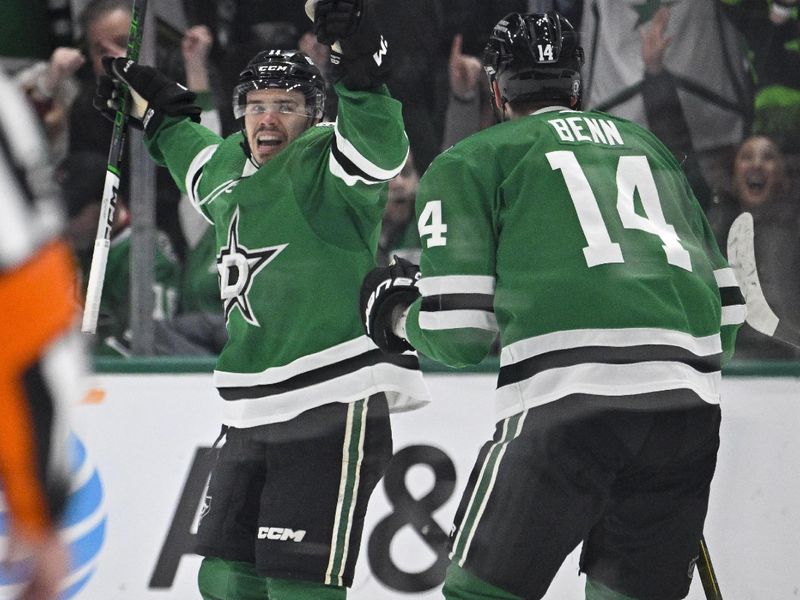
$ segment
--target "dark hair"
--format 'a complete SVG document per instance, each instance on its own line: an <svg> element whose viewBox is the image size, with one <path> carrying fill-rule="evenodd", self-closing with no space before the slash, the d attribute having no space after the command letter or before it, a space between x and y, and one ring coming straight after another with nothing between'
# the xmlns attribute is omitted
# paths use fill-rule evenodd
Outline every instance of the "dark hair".
<svg viewBox="0 0 800 600"><path fill-rule="evenodd" d="M565 97L554 95L548 98L540 97L522 96L507 102L515 114L531 113L539 109L551 106L563 106L567 108L578 108Z"/></svg>
<svg viewBox="0 0 800 600"><path fill-rule="evenodd" d="M91 0L81 12L79 16L78 21L80 28L80 37L85 40L86 34L89 27L96 21L104 15L115 10L121 9L129 13L131 12L131 4L129 0Z"/></svg>

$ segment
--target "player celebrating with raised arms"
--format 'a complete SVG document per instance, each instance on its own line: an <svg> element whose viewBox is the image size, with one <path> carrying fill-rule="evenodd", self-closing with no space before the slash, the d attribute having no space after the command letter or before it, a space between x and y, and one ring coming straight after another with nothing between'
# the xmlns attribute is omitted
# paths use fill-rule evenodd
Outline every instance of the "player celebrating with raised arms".
<svg viewBox="0 0 800 600"><path fill-rule="evenodd" d="M229 339L219 357L214 377L224 408L225 441L212 472L198 535L198 553L205 555L198 578L202 597L211 600L313 600L343 599L352 580L369 497L393 454L389 411L413 408L428 402L416 355L384 355L363 332L356 308L361 279L374 265L386 185L402 168L409 150L399 106L383 84L390 51L370 7L360 0L318 0L314 28L320 42L335 45L335 88L339 97L337 122L320 125L326 93L322 76L310 59L300 52L269 50L257 54L240 74L232 105L242 131L223 140L198 124L192 94L153 69L117 59L104 62L113 79L127 83L133 95L131 118L140 121L151 156L169 169L179 186L216 229L220 286ZM98 108L111 111L118 105L115 82L108 79L98 85Z"/></svg>
<svg viewBox="0 0 800 600"><path fill-rule="evenodd" d="M483 445L456 514L444 596L457 600L542 598L566 556L583 541L581 568L587 575L586 597L595 600L674 600L686 596L700 544L719 442L721 362L732 353L735 332L745 316L742 296L678 163L653 135L635 124L602 113L580 112L582 48L573 27L558 13L510 14L493 28L483 59L499 124L471 136L437 158L421 180L416 204L422 249L421 270L404 261L374 271L364 280L361 307L367 330L380 347L399 352L411 347L453 367L478 363L487 355L499 331L501 346L495 436Z"/></svg>

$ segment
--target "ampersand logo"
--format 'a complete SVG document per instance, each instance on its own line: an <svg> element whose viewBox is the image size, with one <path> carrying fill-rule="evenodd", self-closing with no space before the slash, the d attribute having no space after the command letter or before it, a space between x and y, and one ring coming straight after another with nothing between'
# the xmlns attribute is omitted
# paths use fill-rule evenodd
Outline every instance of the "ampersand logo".
<svg viewBox="0 0 800 600"><path fill-rule="evenodd" d="M448 536L433 517L433 512L444 504L451 496L455 487L456 474L453 462L440 448L424 445L417 445L404 448L395 454L384 476L385 493L395 509L375 527L368 544L368 558L372 573L386 586L402 592L421 592L435 588L443 583L448 562L447 549ZM390 544L400 529L409 524L422 540L437 556L435 562L423 572L411 573L403 571L393 562L390 552ZM433 488L423 498L415 499L406 487L406 474L414 465L427 465L432 469L435 477Z"/></svg>

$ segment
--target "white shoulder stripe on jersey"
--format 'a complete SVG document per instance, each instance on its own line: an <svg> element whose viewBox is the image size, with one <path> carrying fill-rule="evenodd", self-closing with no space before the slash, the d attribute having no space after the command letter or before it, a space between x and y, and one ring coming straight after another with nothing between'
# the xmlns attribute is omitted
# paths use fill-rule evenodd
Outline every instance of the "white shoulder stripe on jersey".
<svg viewBox="0 0 800 600"><path fill-rule="evenodd" d="M420 291L423 296L433 296L447 294L478 294L493 295L495 291L496 277L490 276L452 275L454 276L445 276L423 277L417 285Z"/></svg>
<svg viewBox="0 0 800 600"><path fill-rule="evenodd" d="M721 288L726 287L739 287L739 284L736 279L733 269L728 267L716 270L713 273L718 286Z"/></svg>
<svg viewBox="0 0 800 600"><path fill-rule="evenodd" d="M202 178L201 170L205 166L215 153L219 146L218 144L213 144L200 151L194 158L190 164L185 177L185 186L189 198L193 206L199 211L199 207L203 202L198 195L199 184Z"/></svg>
<svg viewBox="0 0 800 600"><path fill-rule="evenodd" d="M345 156L360 170L366 175L371 178L383 181L387 181L393 178L400 173L408 157L408 150L402 162L394 168L389 170L384 169L370 161L359 152L352 143L343 136L340 131L337 120L334 127L335 137L335 143L339 151Z"/></svg>
<svg viewBox="0 0 800 600"><path fill-rule="evenodd" d="M745 322L747 314L747 306L743 304L738 305L722 306L721 326L732 325L739 325Z"/></svg>
<svg viewBox="0 0 800 600"><path fill-rule="evenodd" d="M696 337L677 331L653 328L628 328L623 329L582 329L554 332L520 340L504 347L501 352L501 366L513 364L544 353L560 350L593 346L628 347L647 345L662 345L673 346L684 349L698 356L711 356L722 352L721 340L719 334L715 334L703 337Z"/></svg>
<svg viewBox="0 0 800 600"><path fill-rule="evenodd" d="M418 323L420 328L424 330L439 330L469 328L475 328L494 332L498 332L498 327L495 314L489 311L477 310L453 310L433 312L420 310L419 314Z"/></svg>

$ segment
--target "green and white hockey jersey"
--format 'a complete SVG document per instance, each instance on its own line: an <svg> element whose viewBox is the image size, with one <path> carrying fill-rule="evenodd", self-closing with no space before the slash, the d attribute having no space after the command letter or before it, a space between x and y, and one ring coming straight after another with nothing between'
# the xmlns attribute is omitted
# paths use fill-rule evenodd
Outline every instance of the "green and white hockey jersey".
<svg viewBox="0 0 800 600"><path fill-rule="evenodd" d="M417 198L418 226L422 244L420 298L410 309L406 326L408 340L418 351L454 367L477 363L486 356L499 331L502 351L497 393L497 412L499 419L571 394L626 395L682 388L694 390L705 402L718 402L721 361L732 352L736 329L744 321L745 307L737 282L719 250L705 218L676 160L654 136L636 124L600 113L578 112L552 107L474 134L436 159L421 180Z"/></svg>
<svg viewBox="0 0 800 600"><path fill-rule="evenodd" d="M386 356L364 335L358 311L359 289L364 276L374 265L386 183L399 172L409 151L399 104L384 87L379 93L355 92L337 85L339 101L337 122L310 128L258 170L244 157L239 133L225 139L188 120L166 120L147 142L153 159L167 166L183 192L215 227L221 296L230 339L218 358L214 381L225 403L223 422L233 427L250 427L289 419L310 408L333 402L352 402L378 392L386 392L393 411L424 405L428 398L416 355Z"/></svg>

